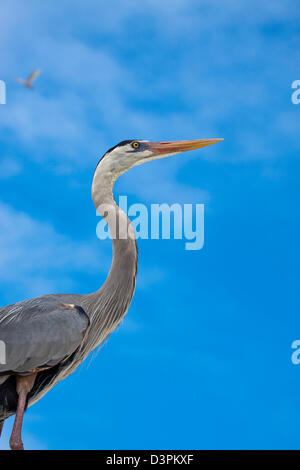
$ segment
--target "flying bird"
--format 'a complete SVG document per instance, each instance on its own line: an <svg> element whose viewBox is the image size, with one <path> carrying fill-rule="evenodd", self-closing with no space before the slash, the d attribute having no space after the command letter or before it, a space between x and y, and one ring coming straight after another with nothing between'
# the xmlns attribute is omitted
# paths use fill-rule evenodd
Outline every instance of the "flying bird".
<svg viewBox="0 0 300 470"><path fill-rule="evenodd" d="M218 142L224 139L203 139L171 142L151 142L144 140L124 140L106 152L97 165L92 181L92 198L97 211L106 221L112 236L113 250L112 264L106 281L98 291L87 295L71 294L50 294L27 300L0 308L0 340L5 346L5 361L0 359L0 435L5 421L10 415L16 415L9 443L12 450L23 450L21 431L24 413L27 407L33 405L60 381L70 375L95 348L99 347L118 326L127 312L134 293L137 275L138 255L134 229L126 214L117 206L113 194L113 185L118 177L133 167L150 161L175 155L181 152L201 148Z"/></svg>
<svg viewBox="0 0 300 470"><path fill-rule="evenodd" d="M26 80L25 80L21 78L16 78L15 80L16 82L21 84L27 88L29 89L33 89L32 83L33 85L33 83L41 72L41 70L39 69L35 69L27 78Z"/></svg>

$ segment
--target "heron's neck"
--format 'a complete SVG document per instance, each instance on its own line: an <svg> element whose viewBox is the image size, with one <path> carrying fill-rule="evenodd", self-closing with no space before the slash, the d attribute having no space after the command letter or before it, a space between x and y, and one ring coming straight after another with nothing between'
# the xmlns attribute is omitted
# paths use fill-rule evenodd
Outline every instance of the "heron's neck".
<svg viewBox="0 0 300 470"><path fill-rule="evenodd" d="M100 170L97 170L94 177L92 189L93 200L97 211L106 221L111 234L113 246L113 257L112 264L107 279L101 288L96 292L90 295L84 296L83 306L89 314L91 322L94 328L89 328L93 332L93 338L89 338L89 344L93 344L93 348L100 344L117 326L123 319L129 307L134 292L136 281L138 256L135 233L130 221L126 215L117 205L113 196L113 181L110 175L103 174Z"/></svg>

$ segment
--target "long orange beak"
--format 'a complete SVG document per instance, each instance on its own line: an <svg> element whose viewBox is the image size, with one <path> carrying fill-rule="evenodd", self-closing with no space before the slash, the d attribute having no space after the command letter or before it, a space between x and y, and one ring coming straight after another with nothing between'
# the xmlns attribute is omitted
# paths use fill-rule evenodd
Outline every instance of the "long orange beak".
<svg viewBox="0 0 300 470"><path fill-rule="evenodd" d="M154 155L166 154L177 153L202 148L214 144L223 140L221 137L217 139L201 139L193 140L177 141L155 142L151 142L147 143L147 147L152 151Z"/></svg>

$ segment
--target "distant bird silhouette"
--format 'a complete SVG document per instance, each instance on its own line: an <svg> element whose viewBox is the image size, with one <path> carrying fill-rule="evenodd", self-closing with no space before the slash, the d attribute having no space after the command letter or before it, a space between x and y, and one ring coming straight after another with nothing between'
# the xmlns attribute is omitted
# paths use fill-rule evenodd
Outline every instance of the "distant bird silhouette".
<svg viewBox="0 0 300 470"><path fill-rule="evenodd" d="M21 84L27 88L29 89L33 89L32 84L40 73L41 73L41 71L40 69L36 69L28 76L29 77L25 80L21 78L16 78L15 80L16 82Z"/></svg>

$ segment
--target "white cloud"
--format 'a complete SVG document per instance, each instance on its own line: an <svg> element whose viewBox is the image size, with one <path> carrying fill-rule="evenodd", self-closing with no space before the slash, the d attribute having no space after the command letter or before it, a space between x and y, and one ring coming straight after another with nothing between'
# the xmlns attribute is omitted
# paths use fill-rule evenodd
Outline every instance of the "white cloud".
<svg viewBox="0 0 300 470"><path fill-rule="evenodd" d="M288 43L280 42L277 54L267 57L271 39L263 30L274 23L294 20L293 3L276 4L272 1L237 2L229 0L220 7L218 0L167 0L163 2L156 0L127 0L126 5L120 0L111 3L89 0L75 4L69 0L44 4L36 1L4 0L0 24L4 78L8 80L8 102L2 117L6 141L15 147L19 145L29 159L42 163L50 160L57 171L67 171L71 168L91 167L108 146L124 138L168 139L206 137L226 137L222 148L199 152L199 158L237 161L273 158L277 153L277 146L274 140L274 125L280 127L282 139L289 137L296 145L296 132L291 136L290 128L295 127L292 116L279 108L274 111L274 86L283 87L278 72L292 67L287 61ZM162 194L180 194L183 199L191 197L191 191L178 182L178 169L184 165L184 159L176 159L175 169L164 184L151 165L145 171L153 181L159 178L157 185ZM25 75L38 66L44 71L36 83L36 90L32 93L13 83L12 78L17 75ZM138 185L139 196L148 198L151 185ZM146 108L149 101L165 105ZM195 193L206 199L210 196L199 190ZM227 142L234 148L231 152L226 151ZM263 129L259 143L257 128ZM168 71L164 69L164 57L169 65ZM296 62L299 53L296 49L293 55ZM132 37L135 33L136 39L133 45ZM176 61L171 60L173 50Z"/></svg>
<svg viewBox="0 0 300 470"><path fill-rule="evenodd" d="M64 235L56 232L51 225L37 221L25 213L17 211L7 205L0 202L0 245L1 249L0 266L0 282L16 286L19 292L27 297L55 292L63 292L74 289L78 290L80 287L75 280L77 274L82 272L94 275L96 272L105 277L110 261L110 253L106 252L95 237L95 241L90 242L75 242ZM16 302L19 299L11 299Z"/></svg>

